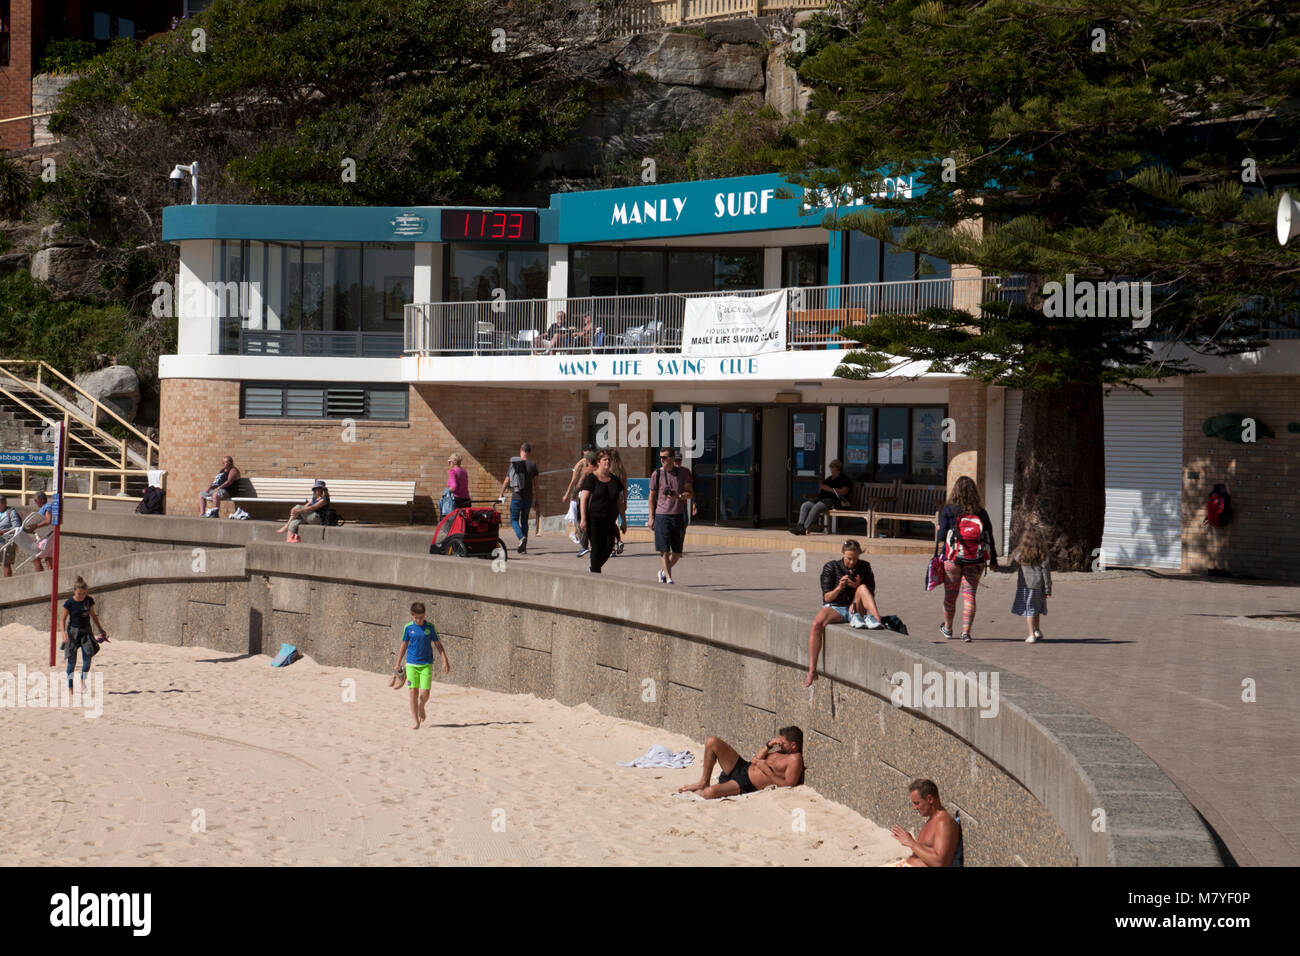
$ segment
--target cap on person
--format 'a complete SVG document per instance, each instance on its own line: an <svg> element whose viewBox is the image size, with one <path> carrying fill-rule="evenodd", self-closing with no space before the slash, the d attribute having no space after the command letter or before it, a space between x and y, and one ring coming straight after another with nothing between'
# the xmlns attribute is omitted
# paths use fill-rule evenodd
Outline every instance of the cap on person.
<svg viewBox="0 0 1300 956"><path fill-rule="evenodd" d="M312 489L314 490L326 487L326 483L322 480L318 479L313 483Z"/></svg>

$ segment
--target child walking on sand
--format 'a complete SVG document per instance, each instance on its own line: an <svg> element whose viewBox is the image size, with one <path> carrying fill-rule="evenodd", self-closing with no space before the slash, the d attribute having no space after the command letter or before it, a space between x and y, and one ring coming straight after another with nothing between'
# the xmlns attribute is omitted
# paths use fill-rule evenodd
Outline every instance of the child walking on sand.
<svg viewBox="0 0 1300 956"><path fill-rule="evenodd" d="M72 596L64 603L61 624L64 639L63 648L66 652L66 668L68 688L73 689L73 677L79 648L82 656L81 679L84 692L87 677L93 656L98 652L98 644L108 641L107 635L94 609L95 600L89 596L86 582L79 575L75 580ZM94 636L91 629L91 621L100 630L98 641Z"/></svg>
<svg viewBox="0 0 1300 956"><path fill-rule="evenodd" d="M1049 544L1046 533L1040 524L1031 524L1022 534L1019 545L1012 556L1014 564L1018 567L1018 582L1012 609L1013 614L1027 618L1028 636L1025 643L1035 643L1044 639L1039 627L1040 616L1047 613L1046 598L1051 595L1052 588L1048 550Z"/></svg>
<svg viewBox="0 0 1300 956"><path fill-rule="evenodd" d="M423 721L427 719L426 707L431 687L431 672L433 660L433 647L436 646L442 662L443 674L450 673L449 660L433 626L425 621L426 606L421 602L414 602L411 606L412 621L406 625L393 679L390 685L396 689L399 685L404 660L406 685L410 688L410 705L414 722L413 729L418 729Z"/></svg>

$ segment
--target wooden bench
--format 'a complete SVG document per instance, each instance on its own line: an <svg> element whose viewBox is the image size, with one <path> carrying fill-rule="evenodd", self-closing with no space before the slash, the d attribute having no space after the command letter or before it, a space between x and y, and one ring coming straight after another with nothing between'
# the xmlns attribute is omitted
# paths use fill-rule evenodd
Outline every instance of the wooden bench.
<svg viewBox="0 0 1300 956"><path fill-rule="evenodd" d="M839 309L819 309L789 312L791 344L810 346L827 342L843 346L857 346L855 341L838 334L838 330L846 326L863 325L867 322L866 308L843 308ZM795 331L799 326L803 326L808 331Z"/></svg>
<svg viewBox="0 0 1300 956"><path fill-rule="evenodd" d="M413 507L416 481L349 480L325 480L332 506L353 504L407 506L410 524L414 522ZM235 503L281 503L300 504L311 499L315 478L276 478L257 477L238 479L231 500Z"/></svg>
<svg viewBox="0 0 1300 956"><path fill-rule="evenodd" d="M893 506L901 480L895 480L891 482L862 482L854 485L850 507L829 509L824 515L829 521L830 533L837 533L836 519L841 517L862 519L869 524L871 515L874 510Z"/></svg>
<svg viewBox="0 0 1300 956"><path fill-rule="evenodd" d="M868 519L868 537L876 537L876 526L881 520L930 522L933 526L937 535L940 514L947 498L946 486L940 485L899 485L896 501L889 509L873 510Z"/></svg>

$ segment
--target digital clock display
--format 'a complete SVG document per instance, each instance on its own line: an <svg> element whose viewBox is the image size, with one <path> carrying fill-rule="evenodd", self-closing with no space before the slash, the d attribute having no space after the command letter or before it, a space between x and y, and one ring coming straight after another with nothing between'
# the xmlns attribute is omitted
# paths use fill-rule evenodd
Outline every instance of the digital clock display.
<svg viewBox="0 0 1300 956"><path fill-rule="evenodd" d="M441 215L441 240L446 241L485 241L536 242L538 215L535 211L497 210L488 209L484 210L442 210Z"/></svg>

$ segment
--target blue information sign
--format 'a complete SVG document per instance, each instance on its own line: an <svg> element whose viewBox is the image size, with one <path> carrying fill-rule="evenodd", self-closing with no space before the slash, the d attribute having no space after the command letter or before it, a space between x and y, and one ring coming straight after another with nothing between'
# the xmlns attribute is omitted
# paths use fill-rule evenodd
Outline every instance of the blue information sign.
<svg viewBox="0 0 1300 956"><path fill-rule="evenodd" d="M0 466L6 466L53 467L55 456L54 452L0 452Z"/></svg>
<svg viewBox="0 0 1300 956"><path fill-rule="evenodd" d="M629 527L646 527L649 523L649 478L628 478L626 494L627 502L626 516Z"/></svg>

